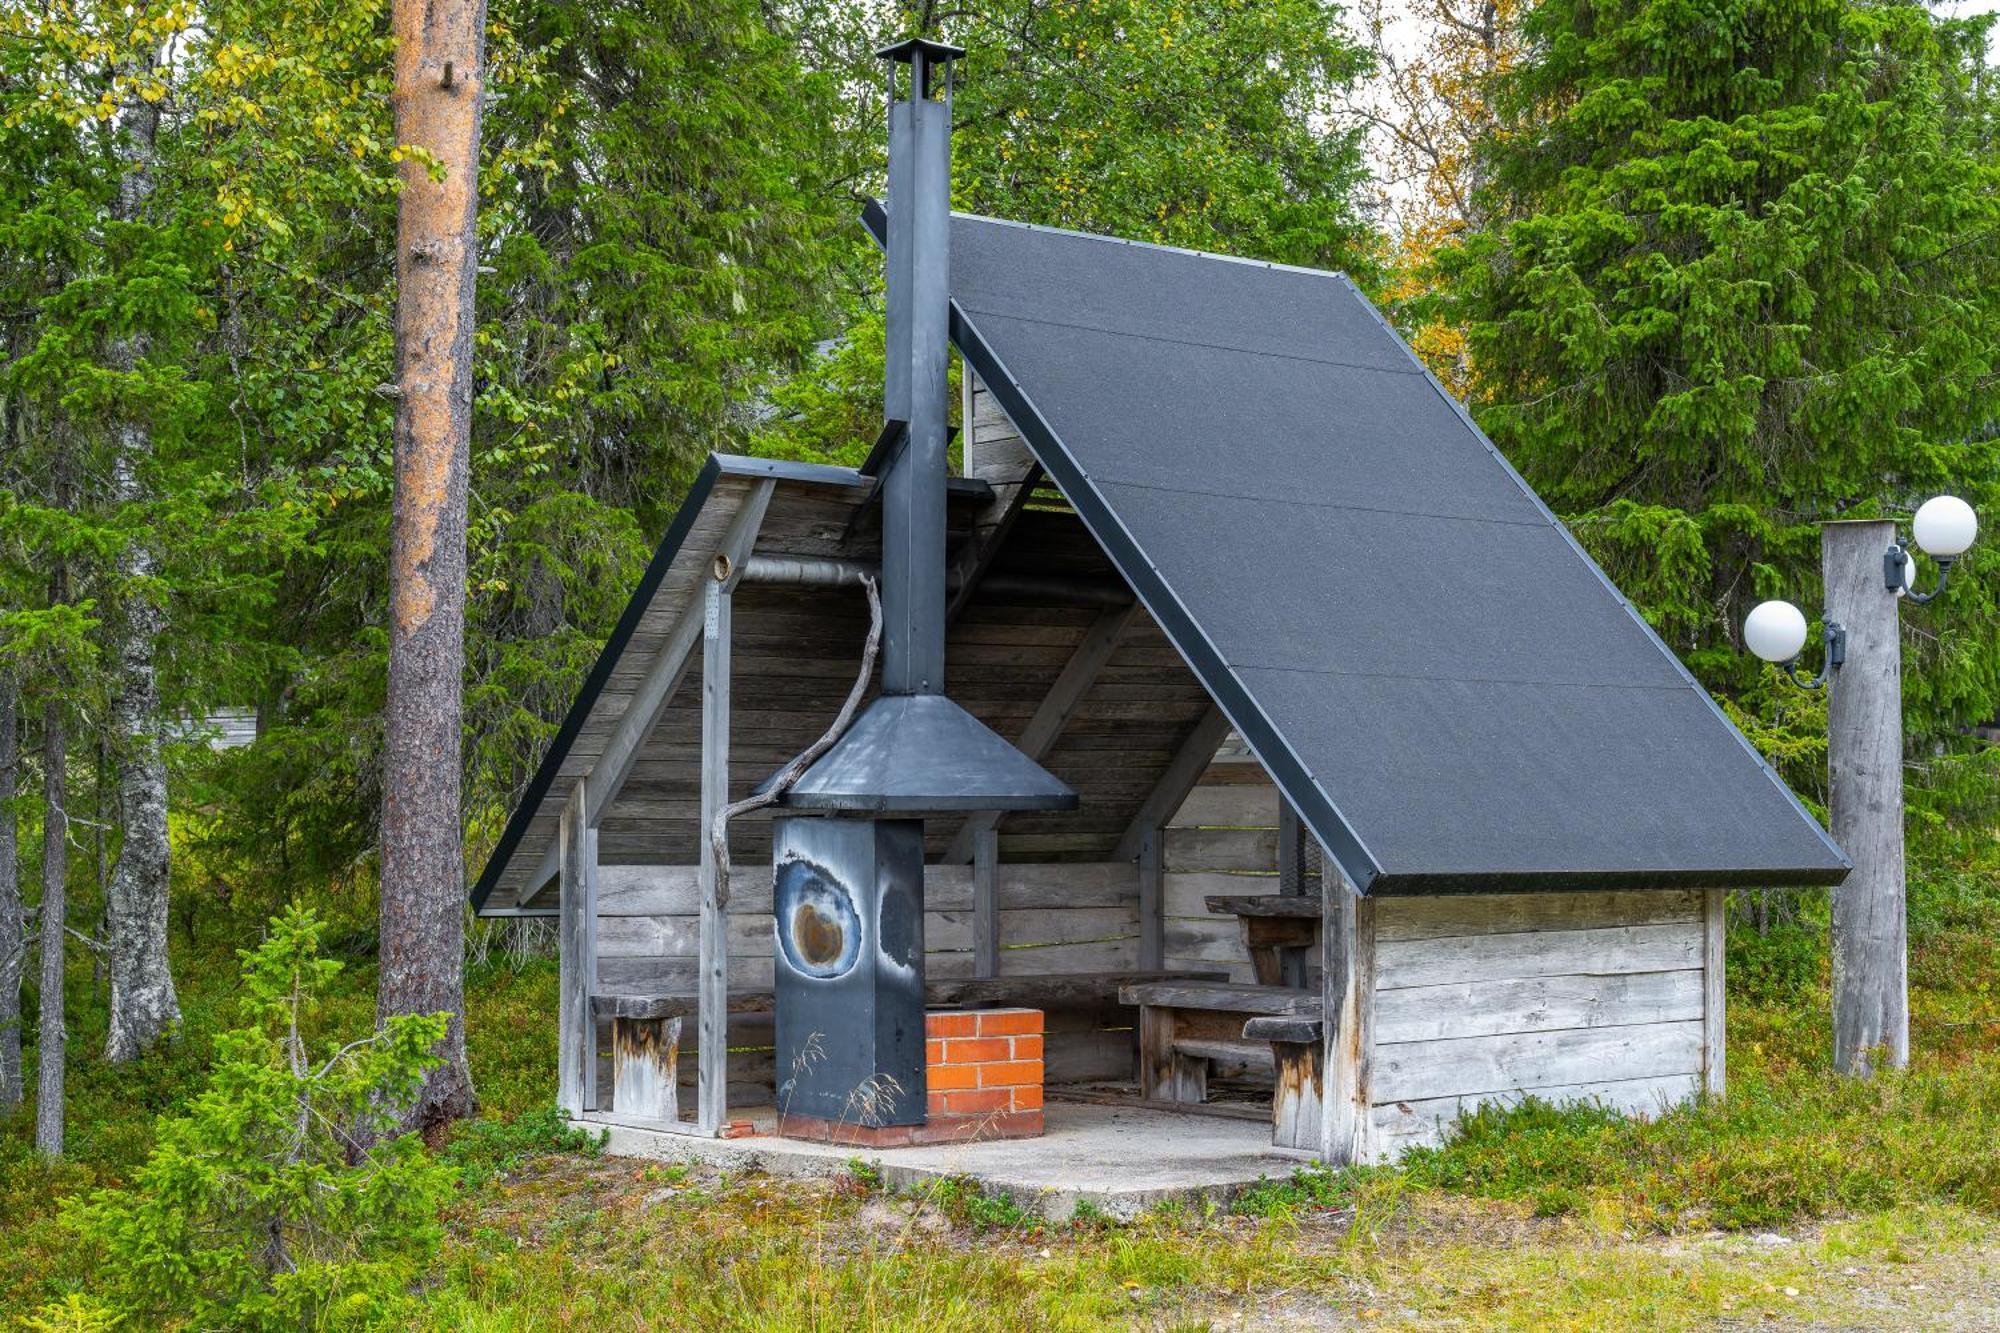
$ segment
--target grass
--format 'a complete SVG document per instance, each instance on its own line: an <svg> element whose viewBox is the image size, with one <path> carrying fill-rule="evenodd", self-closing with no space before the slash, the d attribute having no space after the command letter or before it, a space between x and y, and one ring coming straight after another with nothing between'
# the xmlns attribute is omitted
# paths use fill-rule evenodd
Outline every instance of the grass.
<svg viewBox="0 0 2000 1333"><path fill-rule="evenodd" d="M871 1187L687 1173L669 1181L655 1167L549 1158L466 1204L426 1314L430 1328L556 1329L662 1322L714 1330L1227 1328L1247 1312L1279 1326L1468 1327L1508 1329L1697 1328L1733 1318L1853 1319L1871 1296L1934 1284L1940 1304L1952 1298L1950 1272L1968 1250L2000 1241L1993 1218L1962 1208L1899 1208L1773 1244L1742 1236L1667 1239L1627 1235L1584 1218L1537 1219L1523 1206L1466 1201L1398 1184L1389 1172L1363 1187L1364 1206L1256 1217L1161 1214L1124 1226L997 1228L952 1218L934 1195L884 1195ZM1902 1297L1914 1317L1924 1302Z"/></svg>
<svg viewBox="0 0 2000 1333"><path fill-rule="evenodd" d="M1229 1327L1231 1315L1260 1315L1279 1325L1326 1317L1369 1327L1673 1328L1772 1318L1919 1324L1880 1293L1970 1282L2000 1251L2000 962L2000 879L1988 868L1956 866L1924 879L1912 895L1913 1067L1863 1085L1831 1075L1823 906L1809 901L1797 927L1732 942L1729 1097L1635 1124L1588 1109L1528 1105L1470 1118L1453 1141L1390 1170L1303 1170L1252 1189L1226 1214L1171 1209L1126 1226L1091 1216L1054 1228L961 1179L891 1194L863 1164L822 1186L604 1159L546 1105L554 1080L555 965L482 965L469 976L467 1033L484 1118L457 1128L444 1149L462 1184L447 1218L450 1242L425 1287L425 1324L436 1328L547 1329L660 1322L715 1329ZM188 1023L178 1045L117 1071L98 1062L104 1011L85 957L72 961L69 1159L47 1164L32 1154L27 1116L0 1120L0 1321L87 1288L91 1269L56 1221L61 1199L119 1179L149 1148L153 1120L201 1085L213 1036L232 1019L234 951L207 940L176 958ZM359 931L321 1020L324 1038L373 1022L373 960ZM1754 1235L1781 1230L1799 1242L1764 1248Z"/></svg>

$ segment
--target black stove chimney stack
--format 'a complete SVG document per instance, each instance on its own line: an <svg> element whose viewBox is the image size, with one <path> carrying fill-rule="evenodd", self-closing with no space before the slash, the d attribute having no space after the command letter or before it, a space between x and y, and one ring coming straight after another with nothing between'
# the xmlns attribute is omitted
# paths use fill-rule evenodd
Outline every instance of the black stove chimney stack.
<svg viewBox="0 0 2000 1333"><path fill-rule="evenodd" d="M925 1043L924 814L1076 808L1077 794L946 696L945 685L947 427L950 295L950 63L963 51L935 40L909 39L877 53L890 62L887 346L881 463L883 647L879 696L780 799L787 812L773 824L775 1033L781 1134L862 1143L905 1143L927 1120ZM908 65L906 98L897 98L898 65Z"/></svg>
<svg viewBox="0 0 2000 1333"><path fill-rule="evenodd" d="M883 435L873 456L880 461L882 520L881 595L884 627L879 696L781 799L789 809L903 814L1076 808L1077 794L945 696L947 415L949 402L951 65L964 51L943 42L913 37L877 52L888 62L890 155L887 218L887 324Z"/></svg>
<svg viewBox="0 0 2000 1333"><path fill-rule="evenodd" d="M951 65L963 49L914 37L878 52L889 62L889 143L885 432L900 433L900 450L892 443L883 483L882 595L884 619L882 691L891 695L942 694L944 689L945 505L949 344ZM897 65L907 64L908 97L896 98ZM941 74L942 97L931 95Z"/></svg>

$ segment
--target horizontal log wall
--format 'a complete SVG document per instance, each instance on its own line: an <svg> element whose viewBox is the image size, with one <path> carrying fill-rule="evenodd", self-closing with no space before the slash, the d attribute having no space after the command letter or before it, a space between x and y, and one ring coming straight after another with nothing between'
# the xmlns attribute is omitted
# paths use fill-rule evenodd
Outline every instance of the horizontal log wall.
<svg viewBox="0 0 2000 1333"><path fill-rule="evenodd" d="M1277 790L1260 765L1240 749L1240 742L1226 746L1170 821L1164 837L1165 967L1180 971L1228 971L1233 982L1255 981L1237 918L1210 913L1204 901L1210 895L1260 895L1280 892L1277 874L1279 801ZM1306 890L1316 896L1319 888L1315 879Z"/></svg>
<svg viewBox="0 0 2000 1333"><path fill-rule="evenodd" d="M1703 1079L1706 1000L1703 897L1695 892L1593 892L1380 900L1375 904L1376 958L1372 1092L1375 1157L1390 1161L1412 1146L1435 1143L1461 1111L1532 1095L1553 1102L1596 1100L1625 1113L1647 1115L1695 1094Z"/></svg>
<svg viewBox="0 0 2000 1333"><path fill-rule="evenodd" d="M1000 975L1129 971L1138 967L1137 867L1120 863L999 865ZM671 995L693 993L699 928L699 898L695 866L602 866L598 870L597 962L600 994ZM1115 1009L1048 1015L1045 1066L1051 1082L1130 1077L1131 1014ZM772 872L765 864L737 868L732 874L728 918L731 989L769 990L773 981ZM934 978L973 974L973 894L971 866L931 866L926 868L926 972ZM729 1023L731 1105L769 1105L774 1084L772 1020L770 1014L736 1014ZM698 1043L690 1025L683 1035L681 1082L691 1087ZM608 1058L600 1062L600 1088L611 1088ZM610 1050L609 1023L600 1024L599 1050Z"/></svg>
<svg viewBox="0 0 2000 1333"><path fill-rule="evenodd" d="M1131 970L1137 966L1137 872L1134 866L1114 863L1001 865L998 869L1002 975ZM699 919L695 867L604 866L599 869L597 949L600 992L629 995L687 994L692 987ZM926 971L935 978L972 975L972 867L932 865L926 869ZM772 875L768 864L733 871L729 909L731 988L768 990L772 983Z"/></svg>

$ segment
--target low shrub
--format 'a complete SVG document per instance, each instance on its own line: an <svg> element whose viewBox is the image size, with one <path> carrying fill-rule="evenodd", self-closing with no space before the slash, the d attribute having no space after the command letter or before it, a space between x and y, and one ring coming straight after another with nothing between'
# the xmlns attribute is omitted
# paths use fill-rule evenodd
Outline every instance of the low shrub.
<svg viewBox="0 0 2000 1333"><path fill-rule="evenodd" d="M552 1104L510 1118L484 1117L455 1124L441 1158L457 1169L462 1185L476 1189L495 1177L518 1169L534 1157L552 1153L598 1154L608 1139L608 1131L593 1132L575 1127L561 1108Z"/></svg>
<svg viewBox="0 0 2000 1333"><path fill-rule="evenodd" d="M181 1111L160 1119L151 1151L125 1188L101 1189L65 1207L63 1221L95 1258L90 1301L47 1307L41 1319L58 1328L109 1312L143 1327L179 1320L196 1327L293 1329L376 1325L408 1309L410 1284L432 1259L443 1237L437 1214L451 1181L448 1169L430 1159L417 1135L384 1137L437 1058L431 1053L446 1032L444 1015L406 1016L310 1059L301 1031L321 990L342 965L320 955L321 922L309 911L296 907L274 920L261 946L243 953L242 1027L219 1035L207 1084Z"/></svg>

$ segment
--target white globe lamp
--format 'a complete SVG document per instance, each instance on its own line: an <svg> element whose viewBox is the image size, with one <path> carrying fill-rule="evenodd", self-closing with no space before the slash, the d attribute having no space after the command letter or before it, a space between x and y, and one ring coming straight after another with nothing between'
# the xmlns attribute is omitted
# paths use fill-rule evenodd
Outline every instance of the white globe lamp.
<svg viewBox="0 0 2000 1333"><path fill-rule="evenodd" d="M1807 636L1807 622L1802 612L1791 603L1780 600L1770 600L1759 604L1749 613L1744 623L1744 641L1753 654L1770 663L1782 665L1795 660L1803 650Z"/></svg>
<svg viewBox="0 0 2000 1333"><path fill-rule="evenodd" d="M1963 554L1974 543L1978 529L1977 514L1967 502L1949 495L1929 499L1916 511L1912 526L1915 542L1925 552L1938 560L1949 560Z"/></svg>

